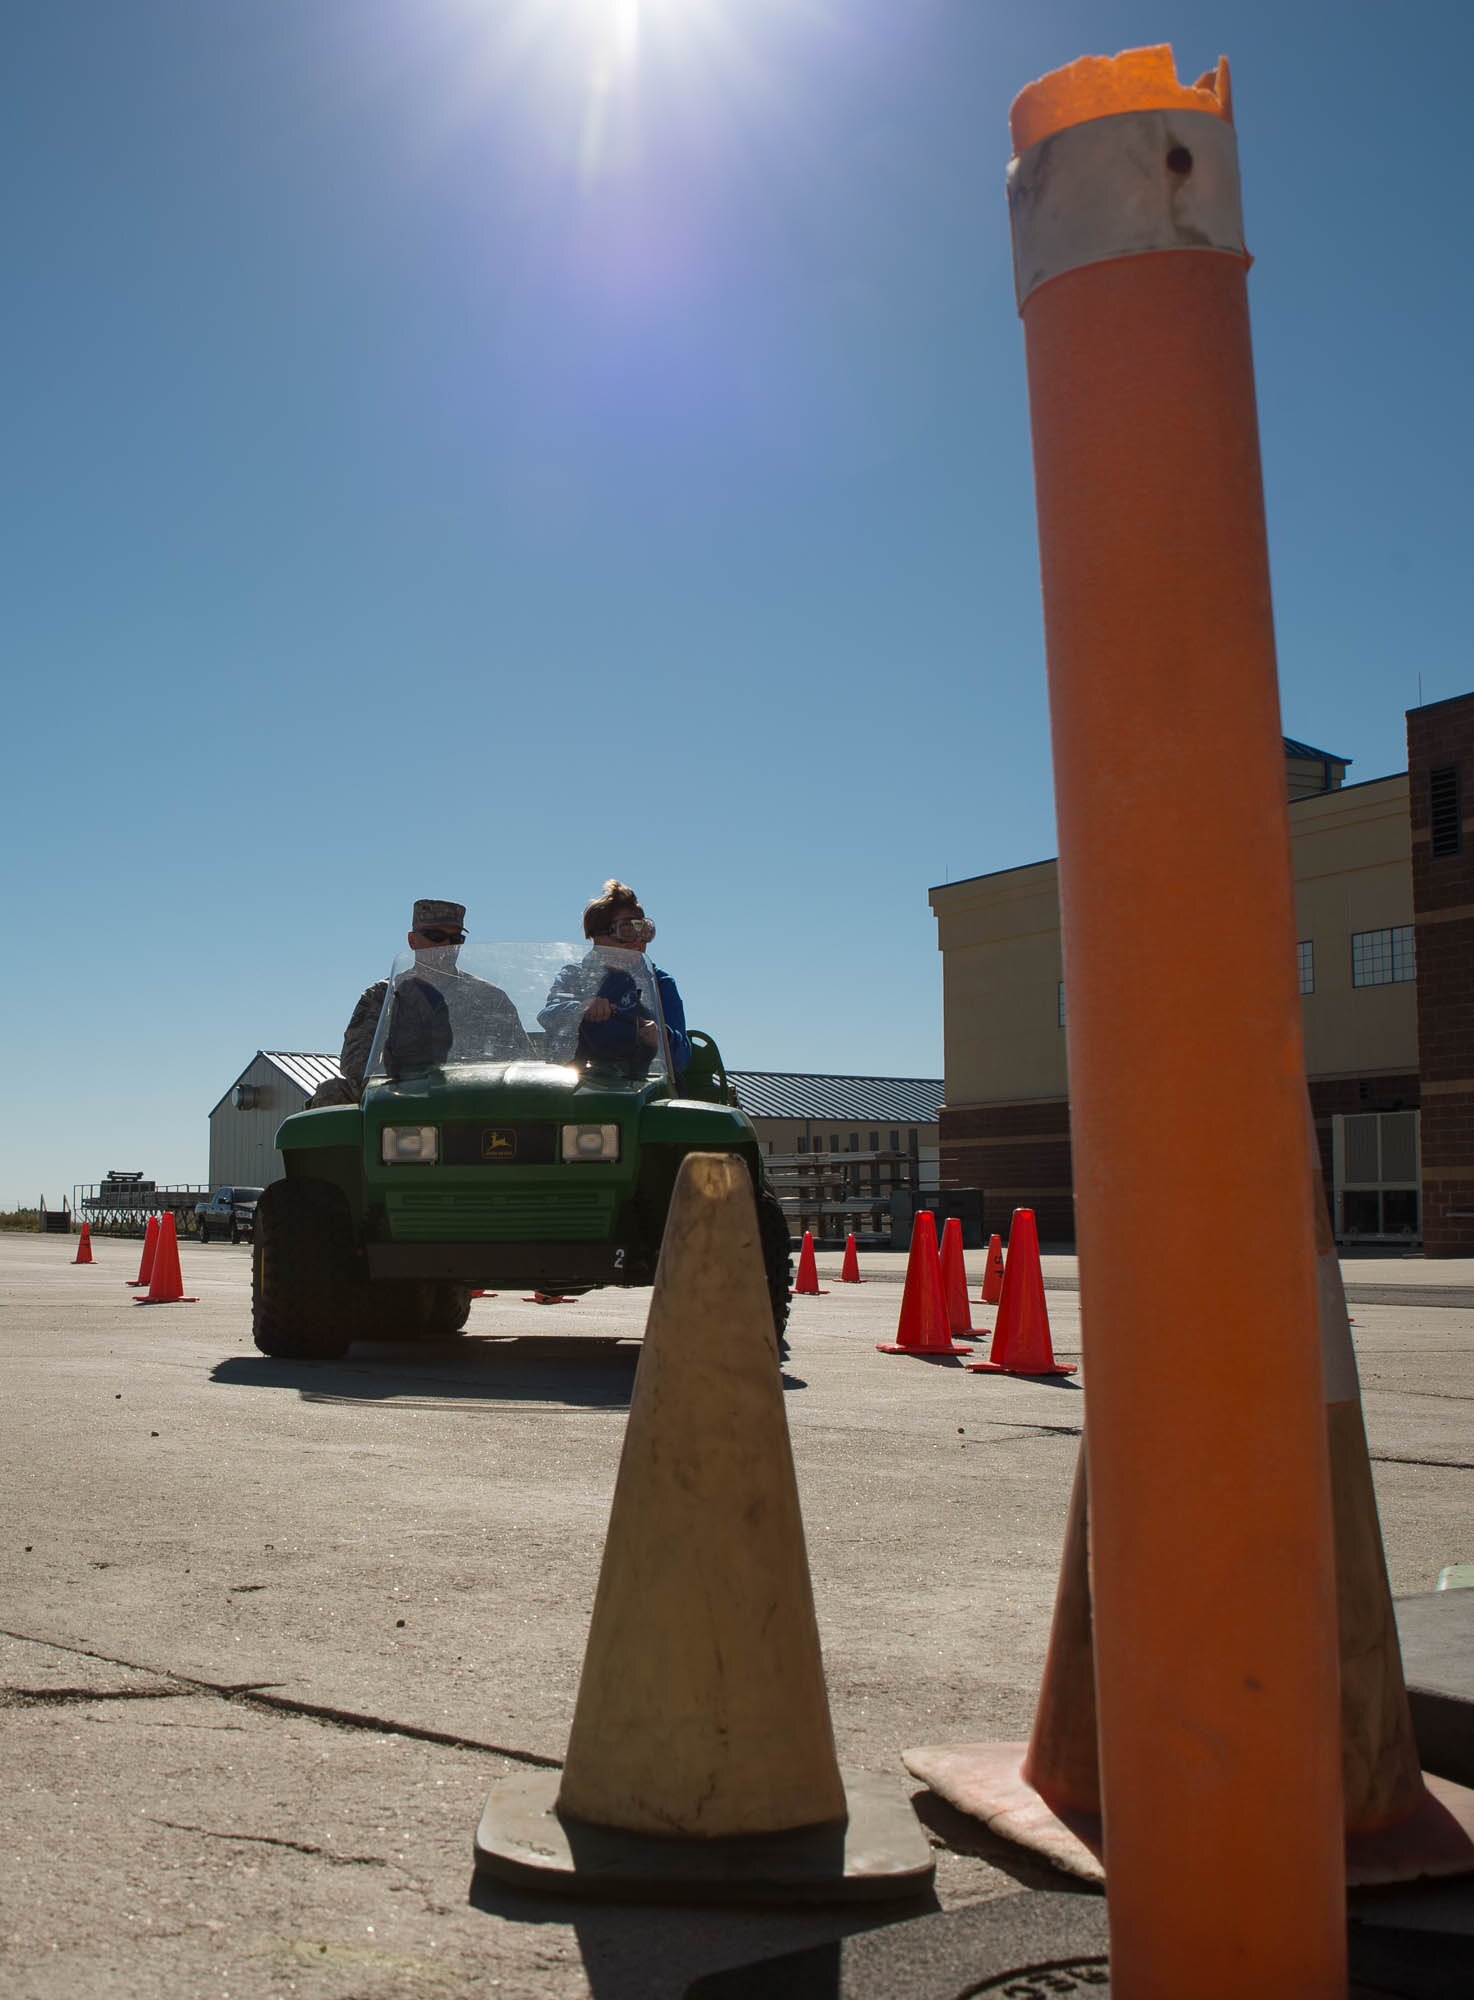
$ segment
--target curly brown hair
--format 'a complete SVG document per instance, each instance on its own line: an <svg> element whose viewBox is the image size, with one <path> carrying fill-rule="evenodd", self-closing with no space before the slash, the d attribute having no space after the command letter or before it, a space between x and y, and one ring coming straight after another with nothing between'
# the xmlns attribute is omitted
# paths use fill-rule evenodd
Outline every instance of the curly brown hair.
<svg viewBox="0 0 1474 2000"><path fill-rule="evenodd" d="M622 916L643 917L645 913L636 892L628 885L612 877L605 882L602 892L585 906L583 913L583 932L587 939L607 934Z"/></svg>

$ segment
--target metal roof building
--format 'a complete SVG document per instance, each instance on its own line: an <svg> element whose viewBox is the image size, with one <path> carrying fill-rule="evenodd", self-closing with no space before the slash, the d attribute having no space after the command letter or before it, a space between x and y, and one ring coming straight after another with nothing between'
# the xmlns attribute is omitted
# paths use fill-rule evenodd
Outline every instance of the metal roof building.
<svg viewBox="0 0 1474 2000"><path fill-rule="evenodd" d="M264 1186L282 1176L281 1157L274 1144L276 1129L287 1116L304 1108L317 1085L340 1074L337 1058L322 1054L259 1051L209 1113L209 1186Z"/></svg>
<svg viewBox="0 0 1474 2000"><path fill-rule="evenodd" d="M743 1109L754 1119L776 1118L812 1121L920 1125L936 1123L943 1098L943 1079L732 1071L729 1075Z"/></svg>

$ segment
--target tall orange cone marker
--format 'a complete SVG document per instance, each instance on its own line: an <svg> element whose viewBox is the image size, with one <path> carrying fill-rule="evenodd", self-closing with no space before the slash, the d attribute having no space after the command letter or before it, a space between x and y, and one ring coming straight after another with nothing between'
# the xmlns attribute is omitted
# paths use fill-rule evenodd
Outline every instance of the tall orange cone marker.
<svg viewBox="0 0 1474 2000"><path fill-rule="evenodd" d="M1318 1155L1312 1147L1317 1243L1318 1302L1335 1531L1341 1690L1340 1718L1347 1883L1360 1887L1474 1871L1474 1791L1419 1770L1371 1477L1355 1362ZM903 1753L907 1767L956 1807L985 1821L994 1832L1043 1854L1063 1870L1090 1879L1102 1879L1103 1836L1092 1643L1084 1445L1071 1498L1053 1625L1030 1744L1002 1743L938 1746Z"/></svg>
<svg viewBox="0 0 1474 2000"><path fill-rule="evenodd" d="M751 1177L736 1157L693 1153L682 1162L670 1208L630 1412L565 1766L497 1780L476 1834L477 1868L527 1885L578 1895L717 1901L911 1895L932 1879L931 1851L900 1789L840 1770L836 1760Z"/></svg>
<svg viewBox="0 0 1474 2000"><path fill-rule="evenodd" d="M944 1224L940 1249L939 1265L949 1329L952 1336L970 1333L972 1329L965 1271L961 1224L959 1218L951 1217Z"/></svg>
<svg viewBox="0 0 1474 2000"><path fill-rule="evenodd" d="M794 1295L822 1295L819 1286L812 1231L804 1230L794 1290Z"/></svg>
<svg viewBox="0 0 1474 2000"><path fill-rule="evenodd" d="M1000 1238L996 1233L991 1235L988 1247L983 1283L978 1302L986 1304L997 1304L1001 1298L1005 1269L1003 1250Z"/></svg>
<svg viewBox="0 0 1474 2000"><path fill-rule="evenodd" d="M1010 1228L1009 1253L989 1358L966 1364L971 1371L1035 1376L1077 1373L1075 1365L1054 1362L1034 1212L1027 1209L1015 1210Z"/></svg>
<svg viewBox="0 0 1474 2000"><path fill-rule="evenodd" d="M199 1301L183 1294L175 1224L172 1213L165 1212L160 1222L147 1296L133 1302L140 1305L183 1302L190 1303Z"/></svg>
<svg viewBox="0 0 1474 2000"><path fill-rule="evenodd" d="M951 1355L972 1353L971 1345L956 1343L951 1337L945 1296L942 1283L934 1217L929 1210L919 1209L915 1215L896 1342L875 1344L880 1352L919 1355Z"/></svg>
<svg viewBox="0 0 1474 2000"><path fill-rule="evenodd" d="M856 1240L854 1234L850 1232L847 1236L841 1271L841 1282L856 1284L866 1282L861 1277L859 1272Z"/></svg>
<svg viewBox="0 0 1474 2000"><path fill-rule="evenodd" d="M1087 1475L1113 1985L1130 1994L1344 1996L1347 1983L1340 1749L1325 1721L1338 1704L1332 1523L1320 1373L1294 918L1237 160L1226 63L1191 88L1178 84L1168 48L1076 63L1027 88L1014 105L1010 200L1031 409L1055 774L1083 1332L1090 1401ZM1274 1368L1245 1368L1236 1344L1215 1338L1242 1296L1237 1243L1256 1243L1256 1332Z"/></svg>
<svg viewBox="0 0 1474 2000"><path fill-rule="evenodd" d="M90 1224L85 1219L81 1225L77 1249L74 1259L74 1264L90 1264L94 1262L90 1234Z"/></svg>
<svg viewBox="0 0 1474 2000"><path fill-rule="evenodd" d="M140 1263L137 1277L128 1283L136 1287L149 1285L156 1253L159 1231L159 1217L151 1213L147 1218Z"/></svg>

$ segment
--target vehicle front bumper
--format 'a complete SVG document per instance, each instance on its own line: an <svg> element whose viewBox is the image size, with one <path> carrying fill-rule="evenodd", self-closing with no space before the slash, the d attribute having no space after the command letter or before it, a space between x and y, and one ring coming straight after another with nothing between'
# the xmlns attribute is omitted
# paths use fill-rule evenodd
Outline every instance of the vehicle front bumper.
<svg viewBox="0 0 1474 2000"><path fill-rule="evenodd" d="M488 1289L499 1285L522 1286L545 1291L582 1287L650 1284L654 1270L620 1246L603 1243L582 1243L398 1242L368 1244L365 1251L370 1279L436 1279Z"/></svg>

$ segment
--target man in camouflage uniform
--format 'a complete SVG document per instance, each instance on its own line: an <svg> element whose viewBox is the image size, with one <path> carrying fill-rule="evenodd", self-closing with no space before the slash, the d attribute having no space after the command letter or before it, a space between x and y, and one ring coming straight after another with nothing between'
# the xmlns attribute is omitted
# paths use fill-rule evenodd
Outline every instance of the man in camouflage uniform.
<svg viewBox="0 0 1474 2000"><path fill-rule="evenodd" d="M369 1055L389 985L388 979L381 979L365 989L354 1009L344 1035L339 1061L341 1076L322 1083L310 1098L307 1109L360 1102ZM414 902L412 926L406 940L413 951L437 954L464 942L465 907L457 902L424 898Z"/></svg>

